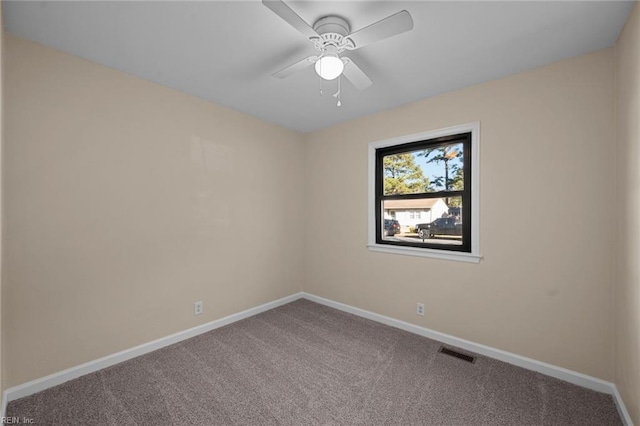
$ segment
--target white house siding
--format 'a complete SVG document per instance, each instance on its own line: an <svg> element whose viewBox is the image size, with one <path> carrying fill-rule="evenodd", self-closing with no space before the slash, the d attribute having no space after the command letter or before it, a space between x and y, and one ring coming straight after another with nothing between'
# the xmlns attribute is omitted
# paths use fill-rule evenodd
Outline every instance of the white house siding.
<svg viewBox="0 0 640 426"><path fill-rule="evenodd" d="M391 203L386 201L384 213L385 218L394 218L401 224L401 232L409 232L411 228L420 223L429 223L436 219L441 217L448 212L448 208L445 202L441 199L423 199L419 200L409 200L405 201L395 200ZM421 203L431 206L426 208L419 205Z"/></svg>

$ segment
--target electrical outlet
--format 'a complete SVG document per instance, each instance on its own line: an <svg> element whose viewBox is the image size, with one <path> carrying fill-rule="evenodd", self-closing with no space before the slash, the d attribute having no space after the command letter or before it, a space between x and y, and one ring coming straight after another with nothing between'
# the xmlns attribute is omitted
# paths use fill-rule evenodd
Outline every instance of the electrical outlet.
<svg viewBox="0 0 640 426"><path fill-rule="evenodd" d="M424 316L425 307L423 303L417 303L416 314L420 316Z"/></svg>
<svg viewBox="0 0 640 426"><path fill-rule="evenodd" d="M199 315L203 313L203 302L201 301L199 301L194 303L194 315Z"/></svg>

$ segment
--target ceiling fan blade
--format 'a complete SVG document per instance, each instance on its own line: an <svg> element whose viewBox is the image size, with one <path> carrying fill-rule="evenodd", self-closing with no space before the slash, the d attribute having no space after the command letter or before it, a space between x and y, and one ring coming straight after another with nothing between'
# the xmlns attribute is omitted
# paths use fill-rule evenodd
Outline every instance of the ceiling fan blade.
<svg viewBox="0 0 640 426"><path fill-rule="evenodd" d="M303 59L273 74L272 73L272 77L280 78L281 79L285 78L299 71L308 67L316 62L319 56L310 56Z"/></svg>
<svg viewBox="0 0 640 426"><path fill-rule="evenodd" d="M343 72L343 74L358 90L363 90L369 87L373 82L350 58L343 56L342 58L345 65Z"/></svg>
<svg viewBox="0 0 640 426"><path fill-rule="evenodd" d="M296 29L306 37L311 39L314 38L319 38L319 35L298 15L286 4L282 1L278 0L262 0L263 4L277 15Z"/></svg>
<svg viewBox="0 0 640 426"><path fill-rule="evenodd" d="M409 11L403 10L357 31L346 37L353 42L354 46L351 50L359 48L369 44L413 29L413 21Z"/></svg>

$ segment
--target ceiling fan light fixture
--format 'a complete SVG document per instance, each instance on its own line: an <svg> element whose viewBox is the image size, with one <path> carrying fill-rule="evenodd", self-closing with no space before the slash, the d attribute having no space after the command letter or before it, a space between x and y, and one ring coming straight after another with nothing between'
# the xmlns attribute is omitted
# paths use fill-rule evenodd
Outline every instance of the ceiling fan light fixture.
<svg viewBox="0 0 640 426"><path fill-rule="evenodd" d="M328 46L324 54L315 64L315 71L320 77L326 80L332 80L341 75L344 69L344 62L338 57L335 46Z"/></svg>
<svg viewBox="0 0 640 426"><path fill-rule="evenodd" d="M322 57L316 62L315 67L316 73L322 78L326 80L332 80L336 78L341 75L344 69L344 65L341 59L336 55L328 55Z"/></svg>

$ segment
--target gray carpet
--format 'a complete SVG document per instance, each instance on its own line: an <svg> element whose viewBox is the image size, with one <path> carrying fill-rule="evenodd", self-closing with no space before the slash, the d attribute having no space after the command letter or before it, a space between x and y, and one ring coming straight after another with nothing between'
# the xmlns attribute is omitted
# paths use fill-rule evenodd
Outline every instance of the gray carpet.
<svg viewBox="0 0 640 426"><path fill-rule="evenodd" d="M439 353L440 343L304 300L299 300L281 307L10 403L7 415L32 418L40 425L334 425L384 425L617 425L622 424L611 396L595 392L482 356L473 364Z"/></svg>

